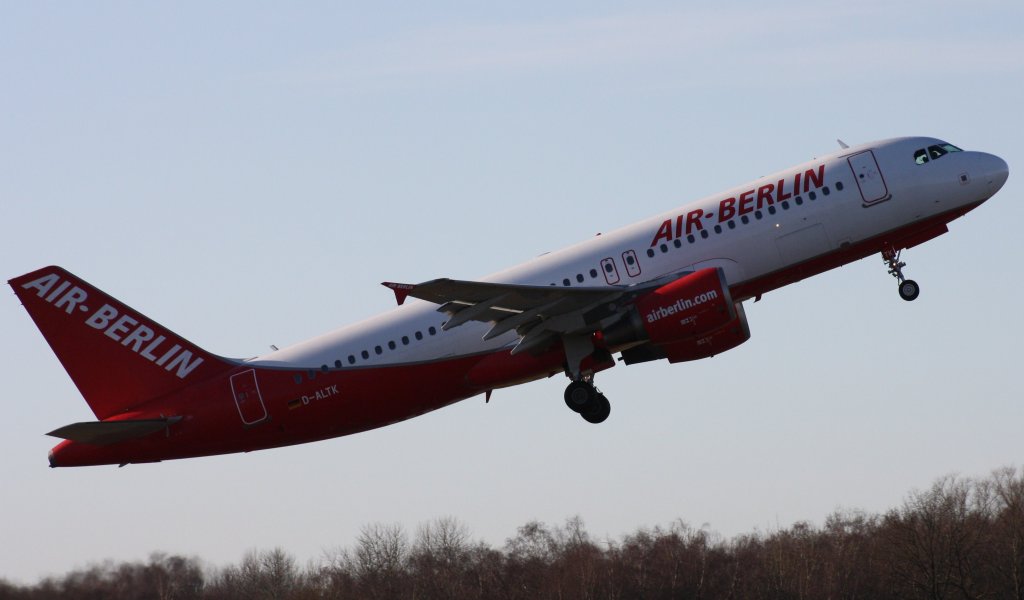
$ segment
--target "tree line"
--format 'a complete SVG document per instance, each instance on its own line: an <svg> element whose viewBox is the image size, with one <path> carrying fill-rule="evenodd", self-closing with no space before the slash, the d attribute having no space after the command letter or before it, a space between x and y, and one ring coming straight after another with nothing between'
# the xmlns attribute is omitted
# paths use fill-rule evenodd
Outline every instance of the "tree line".
<svg viewBox="0 0 1024 600"><path fill-rule="evenodd" d="M980 480L947 475L926 490L911 492L900 506L882 514L837 510L820 526L802 522L770 532L755 532L726 539L705 528L693 528L680 521L665 527L641 529L615 540L593 538L577 516L555 526L537 522L525 523L500 549L473 539L466 525L451 517L437 519L408 532L399 524L366 525L351 546L334 550L302 567L282 548L248 552L238 564L208 569L198 558L155 554L145 562L105 562L21 587L0 579L0 600L93 599L213 600L460 599L772 599L1024 599L1024 471L1005 467Z"/></svg>

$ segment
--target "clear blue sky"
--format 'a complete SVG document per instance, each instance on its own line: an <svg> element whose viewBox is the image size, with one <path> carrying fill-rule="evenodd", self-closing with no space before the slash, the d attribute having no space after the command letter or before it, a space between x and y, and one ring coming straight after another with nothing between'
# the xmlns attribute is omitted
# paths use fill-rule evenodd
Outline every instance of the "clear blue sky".
<svg viewBox="0 0 1024 600"><path fill-rule="evenodd" d="M992 468L1021 463L1024 405L1019 388L1024 207L1021 203L1024 7L1020 2L872 1L714 4L573 2L567 3L304 3L5 3L0 12L0 272L6 279L56 262L208 349L229 356L252 356L390 308L394 296L378 282L480 276L834 149L837 136L851 144L900 135L931 135L1004 157L1012 176L997 198L951 226L950 234L907 253L908 273L923 286L920 300L903 303L879 258L871 258L776 292L747 308L753 337L745 346L705 362L617 367L598 379L614 406L608 423L592 427L564 409L560 378L505 390L371 433L268 452L117 468L47 469L48 430L93 416L10 290L0 310L5 416L0 427L0 577L26 582L106 558L136 560L155 550L197 555L218 565L238 560L246 549L281 546L305 560L352 541L360 526L374 521L415 524L444 514L462 518L479 538L499 545L528 519L556 522L578 513L596 536L612 536L679 519L729 535L807 520L819 523L837 506L883 511L942 474L986 475Z"/></svg>

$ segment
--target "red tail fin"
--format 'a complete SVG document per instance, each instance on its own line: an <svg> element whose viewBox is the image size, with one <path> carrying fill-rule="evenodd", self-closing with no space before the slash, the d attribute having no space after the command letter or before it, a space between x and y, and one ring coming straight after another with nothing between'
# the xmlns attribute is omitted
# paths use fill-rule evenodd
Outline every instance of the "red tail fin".
<svg viewBox="0 0 1024 600"><path fill-rule="evenodd" d="M147 401L230 369L234 363L203 350L59 267L50 266L8 281L95 414L101 420Z"/></svg>

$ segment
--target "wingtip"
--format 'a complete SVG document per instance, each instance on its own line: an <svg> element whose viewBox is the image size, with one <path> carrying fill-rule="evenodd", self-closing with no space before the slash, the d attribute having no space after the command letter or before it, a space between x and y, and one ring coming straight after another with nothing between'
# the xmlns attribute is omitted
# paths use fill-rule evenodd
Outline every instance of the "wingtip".
<svg viewBox="0 0 1024 600"><path fill-rule="evenodd" d="M382 282L382 285L390 289L394 292L396 299L397 305L403 305L410 293L415 287L413 284L407 284L391 282Z"/></svg>

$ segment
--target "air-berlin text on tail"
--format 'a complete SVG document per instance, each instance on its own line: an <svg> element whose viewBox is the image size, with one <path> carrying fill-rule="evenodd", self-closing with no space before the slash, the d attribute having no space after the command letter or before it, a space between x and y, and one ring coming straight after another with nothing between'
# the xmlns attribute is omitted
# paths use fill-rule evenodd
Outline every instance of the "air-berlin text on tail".
<svg viewBox="0 0 1024 600"><path fill-rule="evenodd" d="M792 198L795 194L806 193L812 189L817 189L823 186L825 165L821 164L815 168L797 172L779 180L775 183L768 183L745 191L737 196L729 197L720 201L718 207L718 223L724 223L740 215L744 215ZM712 213L707 213L702 209L696 209L684 214L679 214L673 219L667 219L661 224L650 245L652 247L663 241L670 241L676 238L682 238L704 229L701 219L711 217Z"/></svg>
<svg viewBox="0 0 1024 600"><path fill-rule="evenodd" d="M62 281L57 274L50 274L24 284L21 288L36 290L38 297L71 315L78 311L88 314L85 324L94 329L103 331L104 335L159 366L183 379L202 363L204 359L178 344L168 340L168 335L159 334L153 327L140 323L140 319L127 314L121 314L117 308L107 304L92 312L85 303L88 299L88 292L69 281Z"/></svg>

